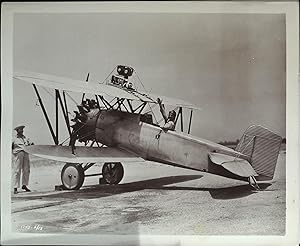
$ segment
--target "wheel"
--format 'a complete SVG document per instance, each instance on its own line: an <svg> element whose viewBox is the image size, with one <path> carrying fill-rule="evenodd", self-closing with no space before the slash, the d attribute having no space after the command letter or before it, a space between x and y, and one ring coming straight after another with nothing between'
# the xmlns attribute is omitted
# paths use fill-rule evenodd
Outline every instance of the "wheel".
<svg viewBox="0 0 300 246"><path fill-rule="evenodd" d="M66 163L63 168L61 172L61 179L64 189L71 190L77 190L83 185L84 179L84 173L83 169L81 165L76 163Z"/></svg>
<svg viewBox="0 0 300 246"><path fill-rule="evenodd" d="M118 184L122 179L124 175L124 169L121 163L119 162L116 162L112 163L104 163L102 170L102 172L103 178L106 184Z"/></svg>

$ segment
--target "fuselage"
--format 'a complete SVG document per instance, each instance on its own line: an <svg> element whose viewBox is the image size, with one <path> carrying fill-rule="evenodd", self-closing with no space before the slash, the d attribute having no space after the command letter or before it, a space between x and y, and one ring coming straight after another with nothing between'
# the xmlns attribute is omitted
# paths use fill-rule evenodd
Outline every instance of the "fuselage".
<svg viewBox="0 0 300 246"><path fill-rule="evenodd" d="M134 153L142 157L147 160L156 161L161 163L204 171L208 170L209 159L208 152L218 152L233 156L238 155L243 158L243 155L229 148L204 139L198 138L191 135L180 132L172 131L164 131L158 126L141 121L141 115L113 110L101 110L95 109L88 114L87 126L95 129L95 140L105 145L118 147Z"/></svg>

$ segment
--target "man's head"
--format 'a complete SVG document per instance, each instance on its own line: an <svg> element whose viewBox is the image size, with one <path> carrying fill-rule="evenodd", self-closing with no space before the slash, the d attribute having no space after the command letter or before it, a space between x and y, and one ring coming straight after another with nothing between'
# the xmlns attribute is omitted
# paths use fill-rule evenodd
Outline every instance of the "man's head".
<svg viewBox="0 0 300 246"><path fill-rule="evenodd" d="M23 135L23 129L26 127L23 125L19 126L18 126L13 129L17 132L18 135Z"/></svg>
<svg viewBox="0 0 300 246"><path fill-rule="evenodd" d="M174 121L176 117L176 112L174 110L170 110L172 111L169 111L168 118L169 120Z"/></svg>

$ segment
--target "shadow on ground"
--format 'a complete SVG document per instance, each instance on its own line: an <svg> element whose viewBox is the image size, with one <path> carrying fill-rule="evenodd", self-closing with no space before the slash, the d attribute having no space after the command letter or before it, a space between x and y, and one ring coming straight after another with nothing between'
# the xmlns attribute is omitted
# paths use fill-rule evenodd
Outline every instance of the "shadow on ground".
<svg viewBox="0 0 300 246"><path fill-rule="evenodd" d="M224 188L216 189L210 189L209 192L212 197L212 198L217 199L224 199L222 200L229 199L235 199L245 197L258 192L262 192L272 184L268 183L262 183L264 184L259 184L259 186L261 190L259 191L253 189L249 184L241 185L233 187Z"/></svg>
<svg viewBox="0 0 300 246"><path fill-rule="evenodd" d="M234 199L248 196L252 194L261 191L254 190L250 185L246 184L244 185L240 185L231 187L221 188L208 188L188 187L179 187L175 186L161 187L158 189L163 190L180 190L199 191L208 191L213 199ZM259 185L261 190L262 191L263 191L271 185L270 183L264 183ZM148 188L146 189L150 189L152 188ZM157 188L153 188L151 189L155 189Z"/></svg>
<svg viewBox="0 0 300 246"><path fill-rule="evenodd" d="M43 199L64 198L73 200L82 199L88 199L104 197L120 194L122 193L138 191L147 189L160 190L176 190L199 191L199 192L208 191L213 199L234 199L243 197L248 196L252 194L258 192L248 185L248 184L230 187L222 188L208 188L198 187L170 186L165 186L202 178L204 175L180 175L178 176L174 176L158 178L134 182L124 184L114 185L99 185L83 186L80 190L68 191L63 191L52 193L37 193L30 195L22 196L18 197L14 197L15 200L22 199L30 200L39 199ZM262 191L272 184L264 183L259 185Z"/></svg>

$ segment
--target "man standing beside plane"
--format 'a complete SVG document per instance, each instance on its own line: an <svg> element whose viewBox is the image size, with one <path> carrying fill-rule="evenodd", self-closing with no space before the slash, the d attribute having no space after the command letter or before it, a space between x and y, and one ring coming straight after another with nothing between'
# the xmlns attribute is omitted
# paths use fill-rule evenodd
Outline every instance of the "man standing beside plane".
<svg viewBox="0 0 300 246"><path fill-rule="evenodd" d="M22 189L26 191L26 192L30 192L31 190L26 186L28 186L30 170L30 165L29 154L25 152L23 148L28 145L33 145L33 143L27 138L23 135L23 130L25 126L21 125L23 126L18 126L14 129L17 133L13 140L12 145L13 167L13 176L14 194L18 194L18 190L17 190L20 186L20 182L21 170L22 172Z"/></svg>

